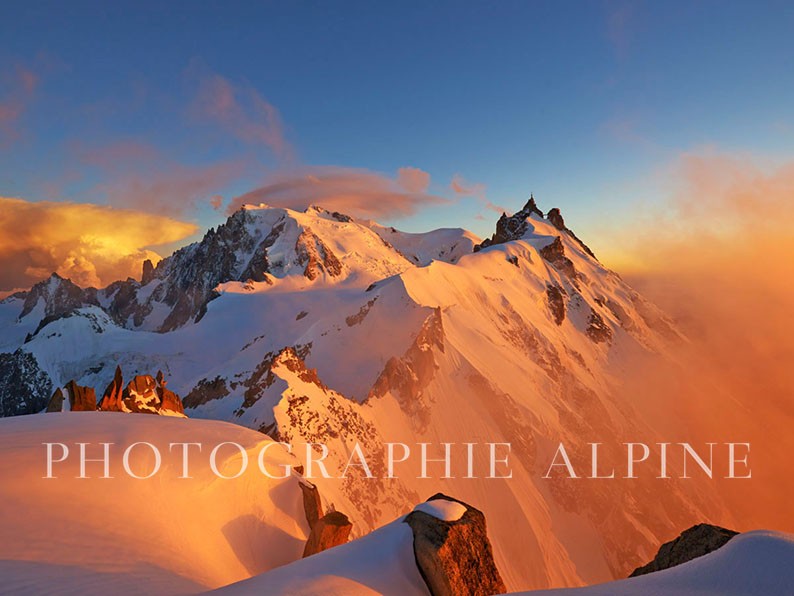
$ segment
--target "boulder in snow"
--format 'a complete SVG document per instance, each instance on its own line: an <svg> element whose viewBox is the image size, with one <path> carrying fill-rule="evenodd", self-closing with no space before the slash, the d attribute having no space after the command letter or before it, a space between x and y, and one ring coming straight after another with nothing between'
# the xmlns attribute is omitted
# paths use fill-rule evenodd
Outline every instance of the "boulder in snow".
<svg viewBox="0 0 794 596"><path fill-rule="evenodd" d="M317 521L312 528L303 553L304 558L331 548L338 546L347 542L352 529L352 525L347 516L340 512L335 511L331 511Z"/></svg>
<svg viewBox="0 0 794 596"><path fill-rule="evenodd" d="M494 560L492 548L487 535L485 518L482 512L467 504L439 493L407 515L404 521L411 527L414 538L414 551L416 562L432 596L450 596L461 595L484 596L504 593L506 588Z"/></svg>
<svg viewBox="0 0 794 596"><path fill-rule="evenodd" d="M710 553L720 548L739 533L713 524L698 524L684 531L676 538L662 545L654 559L647 564L636 569L629 576L634 577L670 568Z"/></svg>

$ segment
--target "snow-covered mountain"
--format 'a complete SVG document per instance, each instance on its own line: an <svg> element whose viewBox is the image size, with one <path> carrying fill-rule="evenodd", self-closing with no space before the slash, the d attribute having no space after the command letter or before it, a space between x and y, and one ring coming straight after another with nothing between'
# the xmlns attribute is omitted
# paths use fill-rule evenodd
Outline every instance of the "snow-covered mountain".
<svg viewBox="0 0 794 596"><path fill-rule="evenodd" d="M329 446L328 467L341 468L357 443L370 455L373 475L384 476L384 442L456 444L451 477L442 480L443 466L436 463L429 479L421 479L415 457L401 464L399 478L374 480L354 474L343 480L317 479L321 492L351 517L357 537L401 515L407 507L442 489L482 509L488 518L496 559L510 589L586 584L623 576L650 557L669 530L716 518L730 526L713 488L692 479L685 486L672 479L661 492L655 478L582 483L563 478L542 479L558 443L565 443L573 460L591 462L587 442L660 441L657 432L619 388L619 380L635 355L656 354L666 359L684 339L664 315L595 258L592 252L566 225L557 209L544 214L532 198L519 213L499 219L494 237L483 242L464 230L441 230L424 234L407 234L314 207L301 212L264 206L242 208L223 225L153 267L144 264L142 279L117 282L101 290L82 290L57 276L0 303L0 379L24 378L24 385L0 386L3 414L34 412L45 407L49 391L73 379L86 386L107 386L117 365L133 375L161 369L192 417L230 420L287 442L323 442ZM464 443L511 443L512 479L468 478L460 449ZM486 470L487 448L473 451L476 469Z"/></svg>

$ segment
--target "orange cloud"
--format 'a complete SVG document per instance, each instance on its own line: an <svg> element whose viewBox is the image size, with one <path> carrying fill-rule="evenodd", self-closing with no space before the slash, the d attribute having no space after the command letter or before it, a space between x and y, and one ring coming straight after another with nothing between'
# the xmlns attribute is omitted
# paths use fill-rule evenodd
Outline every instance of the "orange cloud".
<svg viewBox="0 0 794 596"><path fill-rule="evenodd" d="M484 184L478 183L469 183L459 174L455 174L452 179L450 185L450 189L458 195L471 196L476 196L480 198L484 198L486 188Z"/></svg>
<svg viewBox="0 0 794 596"><path fill-rule="evenodd" d="M661 175L667 185L667 199L660 208L644 205L636 215L632 227L609 230L615 254L613 262L620 270L644 271L677 270L700 265L707 256L719 261L725 254L732 254L734 259L742 259L748 252L745 245L764 245L768 242L787 245L792 238L790 230L794 215L794 161L771 167L750 155L725 154L709 149L681 154ZM699 249L687 258L672 260L669 256L696 240Z"/></svg>
<svg viewBox="0 0 794 596"><path fill-rule="evenodd" d="M0 99L0 148L7 147L20 138L21 133L18 129L18 124L32 99L38 83L38 76L31 70L18 66L13 74L0 78L6 87L7 91Z"/></svg>
<svg viewBox="0 0 794 596"><path fill-rule="evenodd" d="M431 178L430 174L418 168L412 167L402 167L398 169L397 182L402 188L411 193L423 193L428 190Z"/></svg>
<svg viewBox="0 0 794 596"><path fill-rule="evenodd" d="M210 200L210 204L214 210L219 211L223 205L224 197L220 195L213 195Z"/></svg>
<svg viewBox="0 0 794 596"><path fill-rule="evenodd" d="M190 108L190 112L198 119L214 122L239 139L249 144L267 146L279 159L292 160L293 149L285 137L284 127L277 109L250 85L234 85L226 78L214 73L199 73L198 92ZM195 67L188 70L196 71Z"/></svg>
<svg viewBox="0 0 794 596"><path fill-rule="evenodd" d="M791 363L794 359L794 318L791 313L794 284L791 280L791 256L794 250L794 161L773 167L752 156L720 153L715 150L683 154L664 176L672 183L669 200L659 208L650 210L628 229L615 234L615 240L635 256L636 269L626 279L673 316L690 340L677 348L677 364L667 365L657 361L627 364L626 386L638 408L657 407L655 418L662 427L667 416L667 436L703 441L750 441L753 453L753 481L724 483L718 489L731 505L742 531L759 526L794 531L789 499L794 487L790 455L794 450L794 403L791 398L792 382Z"/></svg>
<svg viewBox="0 0 794 596"><path fill-rule="evenodd" d="M459 174L455 174L450 183L450 188L456 195L463 196L472 196L479 200L484 206L487 209L497 213L510 213L510 210L502 206L492 203L486 196L486 188L485 184L479 183L469 183ZM477 219L486 219L483 217Z"/></svg>
<svg viewBox="0 0 794 596"><path fill-rule="evenodd" d="M449 200L416 190L429 185L429 175L414 168L402 168L395 179L363 169L323 166L278 173L271 176L266 185L233 199L228 209L230 213L238 209L244 204L255 204L264 203L274 206L301 210L311 205L318 205L327 209L361 217L390 217L411 215L419 208L428 205L449 203Z"/></svg>
<svg viewBox="0 0 794 596"><path fill-rule="evenodd" d="M131 276L139 279L143 260L149 258L156 262L161 257L149 247L182 240L196 231L195 225L156 215L92 204L61 202L30 202L22 199L0 197L0 260L3 264L0 274L0 291L14 288L27 287L55 272L83 286L101 287L113 281Z"/></svg>
<svg viewBox="0 0 794 596"><path fill-rule="evenodd" d="M111 145L94 148L75 147L75 153L83 164L98 169L104 180L93 189L112 205L139 209L159 214L180 215L202 203L209 203L215 207L217 194L229 183L241 175L248 166L247 161L233 160L203 165L186 165L170 159L153 146L135 141L123 141Z"/></svg>

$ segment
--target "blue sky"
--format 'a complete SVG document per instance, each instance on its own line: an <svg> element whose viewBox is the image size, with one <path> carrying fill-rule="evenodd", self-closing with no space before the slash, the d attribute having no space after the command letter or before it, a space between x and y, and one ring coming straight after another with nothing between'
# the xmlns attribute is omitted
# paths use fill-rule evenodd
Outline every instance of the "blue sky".
<svg viewBox="0 0 794 596"><path fill-rule="evenodd" d="M449 204L430 204L398 219L390 212L380 218L410 231L455 225L490 234L496 214L487 204L517 209L532 191L544 207L560 206L569 223L597 246L605 244L598 224L641 203L665 200L660 175L682 154L706 147L778 160L790 159L794 140L794 4L781 2L522 2L218 2L186 3L3 2L0 18L0 196L154 208L204 227L218 223L225 215L209 206L212 195L223 197L224 204L286 172L321 166L362 169L393 178L400 167L419 168L431 176L424 193L449 199ZM222 82L236 97L235 115L219 117L200 99L207 86ZM454 175L479 186L475 196L456 193L449 186ZM164 194L148 201L136 199L136 192ZM146 186L148 176L159 177L161 184Z"/></svg>

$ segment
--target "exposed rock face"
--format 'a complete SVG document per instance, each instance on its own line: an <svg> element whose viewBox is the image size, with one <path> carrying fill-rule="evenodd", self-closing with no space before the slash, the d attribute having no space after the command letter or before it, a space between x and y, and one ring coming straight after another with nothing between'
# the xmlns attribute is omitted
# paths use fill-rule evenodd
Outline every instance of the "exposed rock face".
<svg viewBox="0 0 794 596"><path fill-rule="evenodd" d="M154 278L154 265L150 259L146 259L143 263L142 268L141 285L144 286L151 282Z"/></svg>
<svg viewBox="0 0 794 596"><path fill-rule="evenodd" d="M158 371L156 378L156 382L157 386L156 390L160 401L160 410L172 411L180 414L184 414L184 407L180 398L166 387L167 383L164 378L162 371Z"/></svg>
<svg viewBox="0 0 794 596"><path fill-rule="evenodd" d="M588 326L586 329L586 333L589 338L596 343L608 342L612 340L613 333L611 329L604 320L599 313L592 309L588 321Z"/></svg>
<svg viewBox="0 0 794 596"><path fill-rule="evenodd" d="M542 258L548 262L556 269L570 278L575 283L578 274L573 263L565 254L565 249L560 237L558 235L553 242L544 247L539 251Z"/></svg>
<svg viewBox="0 0 794 596"><path fill-rule="evenodd" d="M377 296L366 303L365 305L360 308L359 312L354 315L347 316L345 320L348 327L351 327L358 324L362 323L373 306L377 300Z"/></svg>
<svg viewBox="0 0 794 596"><path fill-rule="evenodd" d="M537 207L533 196L531 197L524 207L512 216L507 216L504 212L496 223L496 230L492 238L485 240L474 248L474 253L490 246L520 239L527 230L527 218L533 214L542 218L544 214Z"/></svg>
<svg viewBox="0 0 794 596"><path fill-rule="evenodd" d="M567 230L565 223L559 208L553 208L547 213L547 218L558 230L565 231Z"/></svg>
<svg viewBox="0 0 794 596"><path fill-rule="evenodd" d="M434 377L438 367L434 355L434 348L440 352L444 353L444 332L440 306L426 319L416 339L401 358L392 357L388 361L369 392L368 399L381 397L390 391L396 396L402 409L411 415L420 428L425 428L429 420L429 406L421 400L423 389L428 386Z"/></svg>
<svg viewBox="0 0 794 596"><path fill-rule="evenodd" d="M39 366L35 357L21 348L12 353L0 353L0 416L8 416L37 413L46 407L53 390L50 378Z"/></svg>
<svg viewBox="0 0 794 596"><path fill-rule="evenodd" d="M162 372L158 371L156 379L148 375L136 375L125 388L121 368L117 365L113 379L104 391L102 399L97 403L95 390L90 387L79 386L74 380L69 381L66 386L71 411L106 411L180 415L184 415L184 408L179 396L167 389ZM47 407L48 412L63 411L64 394L58 388L52 396Z"/></svg>
<svg viewBox="0 0 794 596"><path fill-rule="evenodd" d="M673 540L662 545L653 560L647 564L634 570L629 577L634 577L670 568L707 554L721 547L739 533L715 525L705 524L698 524L686 530Z"/></svg>
<svg viewBox="0 0 794 596"><path fill-rule="evenodd" d="M96 411L97 407L97 400L94 388L77 385L73 379L66 384L70 406L70 411Z"/></svg>
<svg viewBox="0 0 794 596"><path fill-rule="evenodd" d="M121 368L117 366L115 371L114 378L105 390L104 394L99 406L99 409L103 411L124 411L122 398L123 392L123 380Z"/></svg>
<svg viewBox="0 0 794 596"><path fill-rule="evenodd" d="M225 378L217 376L213 380L201 379L197 384L185 397L182 401L185 407L191 408L195 408L214 399L219 399L229 395L229 390Z"/></svg>
<svg viewBox="0 0 794 596"><path fill-rule="evenodd" d="M52 320L76 309L89 305L98 306L97 292L95 288L82 289L67 279L62 278L55 272L49 278L34 285L26 295L20 318L27 316L42 300L44 305L44 316Z"/></svg>
<svg viewBox="0 0 794 596"><path fill-rule="evenodd" d="M553 317L555 322L558 326L562 324L565 318L566 313L565 298L565 290L556 285L547 285L547 297L549 309Z"/></svg>
<svg viewBox="0 0 794 596"><path fill-rule="evenodd" d="M352 528L352 524L349 520L346 515L336 511L331 511L316 522L312 528L303 553L304 558L342 544L347 543Z"/></svg>
<svg viewBox="0 0 794 596"><path fill-rule="evenodd" d="M440 499L457 502L465 506L466 512L456 521L445 521L422 511L413 511L403 520L411 527L414 537L414 552L418 568L432 596L457 596L462 595L483 596L505 593L506 587L495 564L491 545L488 539L485 518L482 512L467 504L439 493L431 497L428 501Z"/></svg>
<svg viewBox="0 0 794 596"><path fill-rule="evenodd" d="M301 234L298 239L296 246L296 250L298 257L298 264L305 265L304 276L310 280L314 280L324 272L332 277L339 276L342 271L342 264L326 244L318 237L307 228Z"/></svg>
<svg viewBox="0 0 794 596"><path fill-rule="evenodd" d="M323 509L318 489L315 485L305 480L300 480L299 485L302 493L304 510L305 516L311 530L323 516Z"/></svg>
<svg viewBox="0 0 794 596"><path fill-rule="evenodd" d="M60 387L55 390L46 409L46 413L59 412L63 411L63 406L65 397L61 388Z"/></svg>
<svg viewBox="0 0 794 596"><path fill-rule="evenodd" d="M156 390L156 382L150 375L136 375L123 391L123 403L129 411L137 413L156 413L159 409L161 402Z"/></svg>
<svg viewBox="0 0 794 596"><path fill-rule="evenodd" d="M533 215L540 218L544 218L558 229L573 238L590 257L596 258L590 248L581 241L572 230L566 227L564 220L559 208L552 208L545 216L537 206L532 195L529 200L521 210L509 217L503 213L496 225L496 231L491 238L474 247L474 252L493 245L520 239L528 230L527 219Z"/></svg>
<svg viewBox="0 0 794 596"><path fill-rule="evenodd" d="M591 250L582 240L578 238L575 233L566 226L560 210L557 208L553 208L547 213L547 218L558 230L563 231L573 238L586 253L591 257L596 258L594 253Z"/></svg>
<svg viewBox="0 0 794 596"><path fill-rule="evenodd" d="M174 393L166 388L166 382L161 371L158 371L156 378L146 375L136 375L124 390L122 396L123 405L130 412L158 414L168 412L183 414L184 408L181 399Z"/></svg>

